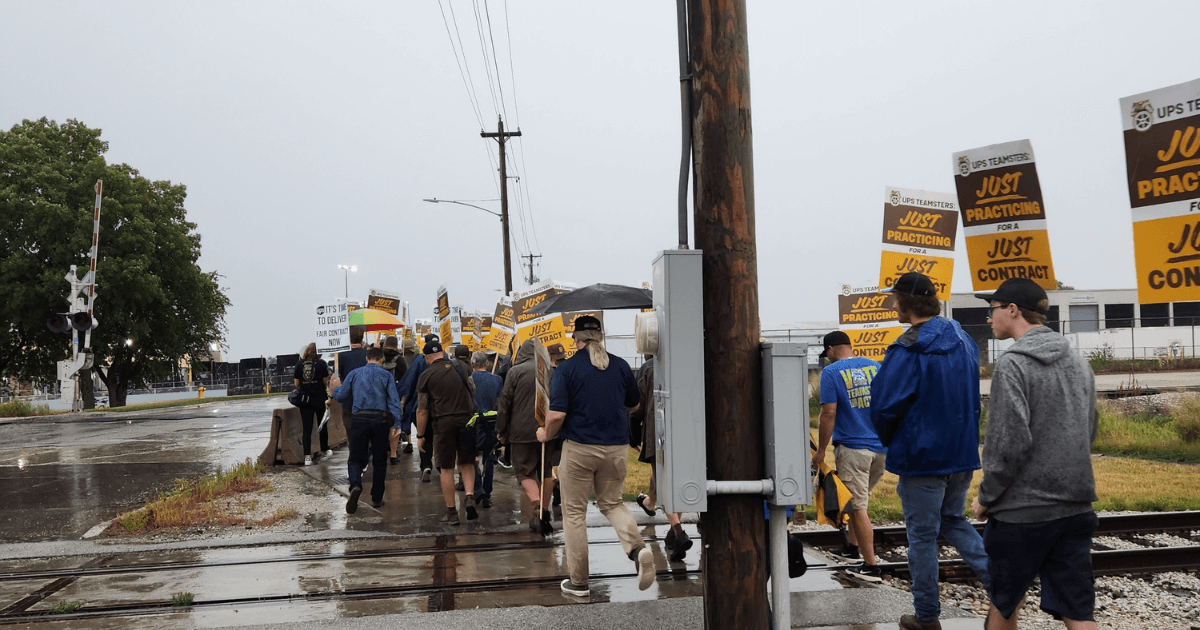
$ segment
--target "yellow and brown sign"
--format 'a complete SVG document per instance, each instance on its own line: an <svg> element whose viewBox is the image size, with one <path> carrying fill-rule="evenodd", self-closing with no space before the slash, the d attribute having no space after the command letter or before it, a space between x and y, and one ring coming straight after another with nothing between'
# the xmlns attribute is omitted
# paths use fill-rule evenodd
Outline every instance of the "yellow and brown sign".
<svg viewBox="0 0 1200 630"><path fill-rule="evenodd" d="M1190 82L1120 99L1126 155L1128 187L1132 211L1134 246L1138 281L1138 299L1141 304L1200 300L1200 79Z"/></svg>
<svg viewBox="0 0 1200 630"><path fill-rule="evenodd" d="M881 264L879 287L890 288L901 275L915 271L930 277L937 289L938 300L948 300L953 272L953 259L959 212L952 194L888 187L886 191L884 213Z"/></svg>
<svg viewBox="0 0 1200 630"><path fill-rule="evenodd" d="M438 288L436 306L436 319L439 321L448 319L450 315L450 310L447 287L444 285Z"/></svg>
<svg viewBox="0 0 1200 630"><path fill-rule="evenodd" d="M858 287L843 285L838 297L839 313L839 329L848 334L855 355L872 359L876 361L882 361L887 349L899 336L903 329L900 325L889 294L880 292L876 286Z"/></svg>
<svg viewBox="0 0 1200 630"><path fill-rule="evenodd" d="M524 291L514 292L512 297L513 315L514 324L518 327L531 320L547 316L544 314L530 313L529 310L549 298L569 291L576 287L569 285L556 283L551 280L547 280Z"/></svg>
<svg viewBox="0 0 1200 630"><path fill-rule="evenodd" d="M497 305L494 316L487 318L489 330L483 342L484 347L500 354L508 355L512 353L512 341L515 335L515 328L513 324L513 307L509 298L505 297Z"/></svg>
<svg viewBox="0 0 1200 630"><path fill-rule="evenodd" d="M994 290L1008 278L1028 278L1045 289L1056 289L1057 285L1052 262L1043 202L1032 148L1028 139L957 152L952 156L958 200L960 206L974 291Z"/></svg>
<svg viewBox="0 0 1200 630"><path fill-rule="evenodd" d="M573 331L575 318L585 315L591 315L603 321L603 311L582 311L566 313L553 313L528 322L518 327L516 337L517 348L527 339L536 338L540 340L544 346L548 347L556 343L562 344L568 359L575 354L574 344L569 334Z"/></svg>
<svg viewBox="0 0 1200 630"><path fill-rule="evenodd" d="M371 289L366 304L366 308L385 312L394 315L399 315L400 307L400 301L399 296L391 293Z"/></svg>

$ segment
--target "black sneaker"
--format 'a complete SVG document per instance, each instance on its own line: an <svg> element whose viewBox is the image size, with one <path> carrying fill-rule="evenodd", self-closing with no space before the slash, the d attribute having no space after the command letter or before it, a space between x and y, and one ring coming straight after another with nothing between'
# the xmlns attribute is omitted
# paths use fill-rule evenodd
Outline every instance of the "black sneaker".
<svg viewBox="0 0 1200 630"><path fill-rule="evenodd" d="M464 500L464 505L468 520L474 520L478 518L478 513L476 507L476 503L474 495L467 495Z"/></svg>
<svg viewBox="0 0 1200 630"><path fill-rule="evenodd" d="M459 514L456 508L447 508L446 512L440 520L441 523L443 523L456 526L460 524Z"/></svg>
<svg viewBox="0 0 1200 630"><path fill-rule="evenodd" d="M378 501L372 500L371 505L376 508L380 508L384 506L384 501L385 500L381 499Z"/></svg>
<svg viewBox="0 0 1200 630"><path fill-rule="evenodd" d="M354 486L350 488L349 497L346 506L346 512L349 514L354 514L357 509L359 498L362 492L362 486Z"/></svg>
<svg viewBox="0 0 1200 630"><path fill-rule="evenodd" d="M554 532L552 524L552 516L550 511L543 509L540 521L540 534L545 537L551 536Z"/></svg>
<svg viewBox="0 0 1200 630"><path fill-rule="evenodd" d="M422 471L421 480L422 482L427 483L431 482L432 476L432 469L426 468Z"/></svg>
<svg viewBox="0 0 1200 630"><path fill-rule="evenodd" d="M843 544L837 551L833 552L833 555L848 560L860 560L861 558L858 546L846 544Z"/></svg>
<svg viewBox="0 0 1200 630"><path fill-rule="evenodd" d="M671 551L669 558L671 562L681 562L685 557L688 550L693 546L693 542L687 533L681 528L675 538L675 543Z"/></svg>
<svg viewBox="0 0 1200 630"><path fill-rule="evenodd" d="M405 443L403 449L403 453L407 454L411 454L413 451L413 447L412 443L408 442L410 443Z"/></svg>
<svg viewBox="0 0 1200 630"><path fill-rule="evenodd" d="M561 591L565 594L580 597L587 597L591 594L588 585L578 585L573 583L570 578L563 580L560 585Z"/></svg>
<svg viewBox="0 0 1200 630"><path fill-rule="evenodd" d="M667 533L665 536L664 545L668 550L673 549L677 541L677 537L674 528L669 528Z"/></svg>
<svg viewBox="0 0 1200 630"><path fill-rule="evenodd" d="M931 621L923 621L913 614L906 614L901 616L899 623L899 627L903 630L941 630L941 625L939 620L935 619Z"/></svg>
<svg viewBox="0 0 1200 630"><path fill-rule="evenodd" d="M389 458L389 464L392 465L396 465L400 464L399 457L394 457L394 456Z"/></svg>
<svg viewBox="0 0 1200 630"><path fill-rule="evenodd" d="M529 523L529 528L532 532L540 534L542 529L540 516L534 515L531 519Z"/></svg>
<svg viewBox="0 0 1200 630"><path fill-rule="evenodd" d="M876 565L871 565L864 563L850 566L844 570L849 576L866 581L878 583L882 581L882 576L881 569Z"/></svg>
<svg viewBox="0 0 1200 630"><path fill-rule="evenodd" d="M486 508L491 508L493 504L490 495L478 495L476 500L479 507Z"/></svg>

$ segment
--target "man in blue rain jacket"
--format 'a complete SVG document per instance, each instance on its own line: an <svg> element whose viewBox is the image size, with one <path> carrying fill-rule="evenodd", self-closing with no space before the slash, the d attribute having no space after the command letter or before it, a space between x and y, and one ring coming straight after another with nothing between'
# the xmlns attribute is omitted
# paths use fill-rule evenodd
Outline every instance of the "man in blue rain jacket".
<svg viewBox="0 0 1200 630"><path fill-rule="evenodd" d="M939 533L952 543L985 585L990 583L981 535L963 517L973 472L980 468L979 445L980 392L978 347L955 321L938 316L941 309L932 280L918 272L901 275L891 290L900 322L912 325L888 349L883 362L871 385L871 418L882 443L887 449L886 469L900 477L896 490L901 499L909 543L908 559L916 615L902 615L899 626L906 630L940 630L938 589L937 540Z"/></svg>

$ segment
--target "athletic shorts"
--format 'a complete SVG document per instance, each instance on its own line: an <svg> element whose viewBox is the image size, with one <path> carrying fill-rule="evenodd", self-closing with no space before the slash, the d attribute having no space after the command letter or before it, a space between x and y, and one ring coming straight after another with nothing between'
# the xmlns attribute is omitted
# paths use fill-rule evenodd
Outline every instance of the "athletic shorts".
<svg viewBox="0 0 1200 630"><path fill-rule="evenodd" d="M886 453L878 453L865 449L855 449L840 445L835 445L836 474L853 497L849 503L854 510L867 510L870 493L885 471Z"/></svg>
<svg viewBox="0 0 1200 630"><path fill-rule="evenodd" d="M1035 578L1041 577L1041 609L1059 619L1065 618L1080 621L1093 621L1095 596L1091 557L1092 536L1099 522L1094 511L1050 521L1031 523L1008 523L992 518L988 520L983 537L991 575L990 599L1006 620L1011 617Z"/></svg>
<svg viewBox="0 0 1200 630"><path fill-rule="evenodd" d="M439 470L452 469L457 465L472 465L477 453L473 446L465 449L460 442L460 430L465 429L470 417L450 418L441 417L437 419L434 428L432 457L435 465Z"/></svg>
<svg viewBox="0 0 1200 630"><path fill-rule="evenodd" d="M528 479L539 481L541 477L540 470L542 454L541 442L515 443L510 445L510 457L514 472L519 482ZM562 443L561 439L555 439L546 443L545 458L547 468L545 476L550 477L551 468L560 464Z"/></svg>

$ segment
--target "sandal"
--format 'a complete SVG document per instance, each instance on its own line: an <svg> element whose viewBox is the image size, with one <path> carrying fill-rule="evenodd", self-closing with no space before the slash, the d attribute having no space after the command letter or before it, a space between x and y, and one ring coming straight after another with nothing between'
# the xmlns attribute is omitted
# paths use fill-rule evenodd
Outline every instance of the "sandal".
<svg viewBox="0 0 1200 630"><path fill-rule="evenodd" d="M648 495L643 493L638 495L636 501L639 507L649 516L653 517L655 514L655 510L647 508L644 503L648 499Z"/></svg>

